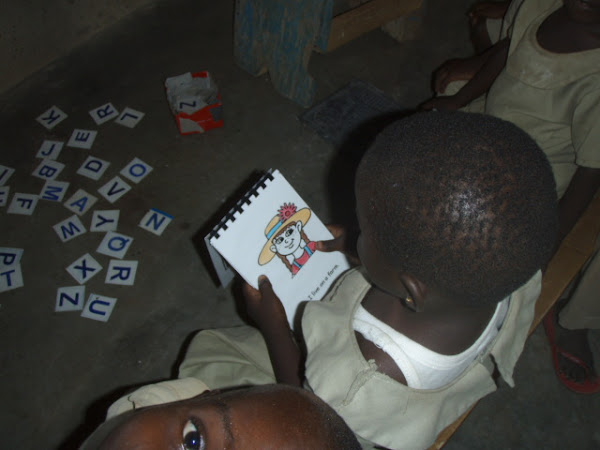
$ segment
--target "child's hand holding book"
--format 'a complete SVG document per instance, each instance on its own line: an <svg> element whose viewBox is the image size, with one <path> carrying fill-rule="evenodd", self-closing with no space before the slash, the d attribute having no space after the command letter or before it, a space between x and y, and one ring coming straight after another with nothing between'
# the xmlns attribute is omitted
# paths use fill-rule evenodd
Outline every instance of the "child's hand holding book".
<svg viewBox="0 0 600 450"><path fill-rule="evenodd" d="M263 334L272 334L282 328L289 330L288 322L285 311L280 299L275 293L269 280L265 275L260 275L258 282L259 290L255 289L247 283L244 283L243 290L246 309L249 316Z"/></svg>
<svg viewBox="0 0 600 450"><path fill-rule="evenodd" d="M294 338L283 306L280 299L275 293L270 282L266 276L260 275L258 282L258 291L247 283L244 284L243 291L248 314L256 324L265 340L277 382L301 387L303 376L303 369L304 363L299 349Z"/></svg>
<svg viewBox="0 0 600 450"><path fill-rule="evenodd" d="M304 301L321 300L337 277L350 267L345 255L332 251L334 246L346 243L345 233L338 233L339 240L333 246L326 243L336 239L278 170L268 172L245 194L234 205L205 238L216 269L224 274L232 272L231 267L254 288L255 295L262 291L256 280L262 275L268 276L268 282L277 298L277 304L282 304L290 325L296 322L298 305ZM261 321L263 316L270 317L274 310L267 314L263 309L274 308L273 304L263 304L252 297L249 312L255 313L257 322ZM317 241L323 241L326 251L317 251ZM221 277L224 283L233 276Z"/></svg>
<svg viewBox="0 0 600 450"><path fill-rule="evenodd" d="M341 225L331 224L327 224L326 227L335 239L319 241L316 242L316 250L324 252L333 252L338 251L344 254L350 263L354 265L359 265L360 261L357 252L357 243L359 232L357 231L350 231L345 227Z"/></svg>

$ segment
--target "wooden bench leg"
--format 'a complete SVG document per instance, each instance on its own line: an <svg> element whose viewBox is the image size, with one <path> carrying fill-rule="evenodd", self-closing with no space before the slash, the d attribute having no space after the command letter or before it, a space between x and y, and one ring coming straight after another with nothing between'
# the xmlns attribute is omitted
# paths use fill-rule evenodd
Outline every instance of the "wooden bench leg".
<svg viewBox="0 0 600 450"><path fill-rule="evenodd" d="M234 57L239 66L251 74L256 76L269 72L273 84L278 92L305 107L311 106L316 88L314 79L309 75L307 68L311 52L315 49L330 51L350 41L363 34L398 18L416 11L421 5L423 0L372 0L340 15L332 18L333 0L236 0L234 27ZM400 34L400 28L405 29L404 22L397 22L395 33Z"/></svg>
<svg viewBox="0 0 600 450"><path fill-rule="evenodd" d="M307 68L311 52L314 46L324 18L331 16L332 0L236 0L234 27L234 56L236 61L243 69L256 76L268 71L274 86L278 92L305 107L309 107L313 100L316 87L314 79L309 75Z"/></svg>

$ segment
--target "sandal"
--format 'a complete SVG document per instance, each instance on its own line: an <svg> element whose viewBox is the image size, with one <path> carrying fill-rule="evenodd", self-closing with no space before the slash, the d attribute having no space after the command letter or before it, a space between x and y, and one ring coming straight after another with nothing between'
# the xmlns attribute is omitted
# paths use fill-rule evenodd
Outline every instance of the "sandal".
<svg viewBox="0 0 600 450"><path fill-rule="evenodd" d="M556 344L555 335L555 308L552 308L545 317L543 323L544 327L551 349L555 371L562 384L572 391L582 394L591 394L600 392L600 377L594 374L594 370L584 361L561 348ZM579 366L585 371L585 380L581 382L574 381L561 371L559 363L559 355L565 358Z"/></svg>

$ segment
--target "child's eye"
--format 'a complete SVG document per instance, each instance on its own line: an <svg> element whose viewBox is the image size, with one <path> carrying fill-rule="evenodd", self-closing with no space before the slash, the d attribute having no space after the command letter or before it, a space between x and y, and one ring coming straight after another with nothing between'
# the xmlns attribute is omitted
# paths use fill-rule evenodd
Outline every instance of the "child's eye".
<svg viewBox="0 0 600 450"><path fill-rule="evenodd" d="M201 450L205 448L205 445L203 437L198 430L195 424L190 420L188 420L183 430L183 446L185 450Z"/></svg>
<svg viewBox="0 0 600 450"><path fill-rule="evenodd" d="M279 238L274 239L275 244L280 244L283 240L283 238L281 237L277 237Z"/></svg>
<svg viewBox="0 0 600 450"><path fill-rule="evenodd" d="M293 230L291 229L289 229L285 232L286 236L290 236L293 232Z"/></svg>

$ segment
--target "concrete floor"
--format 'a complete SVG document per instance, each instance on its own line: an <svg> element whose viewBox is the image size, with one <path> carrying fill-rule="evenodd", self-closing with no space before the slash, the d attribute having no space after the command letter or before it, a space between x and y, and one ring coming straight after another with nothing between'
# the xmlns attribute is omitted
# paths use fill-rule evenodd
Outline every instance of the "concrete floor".
<svg viewBox="0 0 600 450"><path fill-rule="evenodd" d="M98 136L91 151L64 148L58 160L67 166L59 179L71 182L68 196L79 187L93 193L135 156L153 166L153 173L112 206L101 198L94 209L120 209L119 232L135 238L126 258L140 261L135 287L106 286L103 274L87 282L86 291L119 298L108 324L81 318L78 313L54 313L56 288L75 284L64 268L88 251L106 268L108 258L94 252L103 236L92 232L62 244L51 227L72 214L61 205L40 201L33 216L10 215L0 208L0 247L24 248L22 264L25 287L0 294L1 397L0 447L6 449L75 448L102 418L107 406L129 387L172 377L184 341L197 329L241 324L232 293L215 286L201 256L201 236L227 197L256 169L279 168L326 222L339 218L332 206L344 199L332 196L328 187L342 182L339 169L351 164L296 118L304 110L273 91L267 76L253 78L238 68L232 58L232 2L173 0L130 17L0 97L0 164L17 169L9 182L12 192L39 193L44 182L30 175L38 164L35 156L43 139L67 140L74 128L98 129ZM516 389L502 385L497 393L483 400L448 444L448 449L477 448L600 448L600 398L572 395L556 381L543 332L539 329L529 340L515 375ZM464 14L472 0L429 0L422 38L401 44L376 30L331 54L313 55L309 69L317 81L320 100L356 77L374 84L405 106L414 106L429 96L429 73L445 58L470 53ZM202 135L180 136L166 102L163 87L165 77L196 70L210 70L221 89L226 127ZM129 129L112 123L96 126L86 111L108 102L147 113L137 128ZM136 226L145 212L153 206L176 217L160 238ZM112 163L99 183L74 174L89 153ZM52 131L45 130L34 119L52 105L57 105L70 116ZM87 227L92 214L88 212L82 219Z"/></svg>

